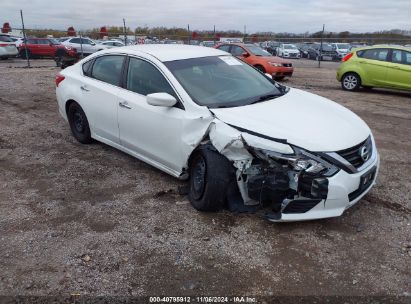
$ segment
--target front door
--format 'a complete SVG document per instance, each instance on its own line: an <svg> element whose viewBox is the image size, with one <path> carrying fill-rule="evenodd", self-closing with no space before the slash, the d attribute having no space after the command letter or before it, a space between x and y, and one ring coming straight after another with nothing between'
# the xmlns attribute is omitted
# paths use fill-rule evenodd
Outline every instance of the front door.
<svg viewBox="0 0 411 304"><path fill-rule="evenodd" d="M411 89L411 52L403 50L393 49L392 52L392 60L388 65L387 82L388 84L401 89Z"/></svg>
<svg viewBox="0 0 411 304"><path fill-rule="evenodd" d="M130 150L142 158L150 160L175 172L180 172L185 163L183 156L181 143L183 123L185 115L185 111L177 105L173 107L152 106L147 103L146 96L153 93L167 93L173 96L178 100L178 96L160 70L151 63L138 58L130 57L129 62L126 79L125 88L120 90L119 94L118 113L118 121L120 132L120 139L121 145Z"/></svg>

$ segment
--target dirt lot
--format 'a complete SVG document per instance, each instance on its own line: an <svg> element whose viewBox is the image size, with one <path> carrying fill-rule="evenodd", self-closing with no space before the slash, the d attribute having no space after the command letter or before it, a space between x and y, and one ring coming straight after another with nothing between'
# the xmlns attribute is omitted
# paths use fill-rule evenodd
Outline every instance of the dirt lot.
<svg viewBox="0 0 411 304"><path fill-rule="evenodd" d="M177 194L177 187L185 184L105 144L80 145L72 136L68 126L58 114L54 90L54 76L59 72L52 61L37 60L33 69L23 69L24 62L15 59L0 62L0 291L0 295L65 295L76 294L97 296L196 295L263 295L368 296L402 296L401 301L409 300L411 293L411 178L411 93L376 90L353 93L343 92L335 78L336 63L324 63L319 70L314 62L303 60L296 62L295 76L285 83L332 99L346 106L362 117L373 130L381 157L381 167L377 185L362 201L339 218L311 222L271 224L258 215L232 214L226 211L215 214L199 213L192 208L185 197Z"/></svg>

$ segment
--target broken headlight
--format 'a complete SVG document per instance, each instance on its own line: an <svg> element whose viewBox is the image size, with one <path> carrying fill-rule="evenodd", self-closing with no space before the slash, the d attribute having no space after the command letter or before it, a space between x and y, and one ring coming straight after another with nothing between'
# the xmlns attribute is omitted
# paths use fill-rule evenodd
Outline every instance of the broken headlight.
<svg viewBox="0 0 411 304"><path fill-rule="evenodd" d="M282 161L283 163L287 162L290 167L295 171L300 172L304 171L310 174L320 174L324 176L332 176L340 169L321 158L312 153L300 148L296 147L292 147L295 153L293 154L284 154L272 151L266 150L256 150L256 157L269 161Z"/></svg>

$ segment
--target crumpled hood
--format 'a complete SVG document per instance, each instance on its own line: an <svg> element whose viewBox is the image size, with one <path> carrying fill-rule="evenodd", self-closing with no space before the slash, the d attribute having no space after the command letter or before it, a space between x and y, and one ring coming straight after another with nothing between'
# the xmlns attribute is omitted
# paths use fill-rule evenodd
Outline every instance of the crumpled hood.
<svg viewBox="0 0 411 304"><path fill-rule="evenodd" d="M288 93L282 96L268 101L240 107L212 109L217 118L228 124L273 138L284 139L289 143L314 152L330 152L342 150L356 145L365 140L372 132L362 119L346 108L328 99L297 89L292 88Z"/></svg>

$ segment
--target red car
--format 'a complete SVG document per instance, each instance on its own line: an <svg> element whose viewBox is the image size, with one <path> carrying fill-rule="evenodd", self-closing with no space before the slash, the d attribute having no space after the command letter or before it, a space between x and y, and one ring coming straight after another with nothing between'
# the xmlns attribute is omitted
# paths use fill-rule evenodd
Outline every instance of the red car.
<svg viewBox="0 0 411 304"><path fill-rule="evenodd" d="M21 58L26 58L27 55L29 58L40 57L48 57L57 58L70 57L77 58L77 52L75 48L68 47L63 45L55 39L49 38L29 38L26 42L21 44L19 48L19 54ZM27 48L27 53L25 52Z"/></svg>

